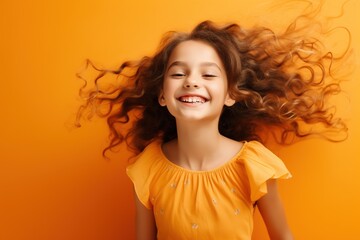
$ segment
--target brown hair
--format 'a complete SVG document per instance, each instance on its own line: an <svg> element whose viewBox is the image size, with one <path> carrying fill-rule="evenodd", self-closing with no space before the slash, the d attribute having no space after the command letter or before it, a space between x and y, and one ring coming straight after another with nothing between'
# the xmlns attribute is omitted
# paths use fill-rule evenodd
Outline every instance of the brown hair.
<svg viewBox="0 0 360 240"><path fill-rule="evenodd" d="M99 73L95 80L95 88L89 91L85 91L86 81L84 87L80 89L80 94L87 96L86 101L79 110L77 120L87 113L96 111L97 115L106 118L110 129L110 143L104 152L115 147L124 141L137 153L142 151L154 139L161 138L165 142L177 137L175 118L166 109L158 104L158 97L162 87L165 70L168 60L173 50L179 43L190 40L202 41L210 45L216 50L224 65L227 75L230 96L237 101L232 107L225 107L220 119L219 128L220 133L235 140L261 140L261 134L259 130L261 126L271 126L280 127L280 142L284 143L295 136L304 137L318 132L305 127L313 125L322 125L325 129L346 132L346 127L343 121L334 117L332 107L327 104L328 96L340 93L340 80L335 77L333 69L335 64L346 58L348 54L348 47L342 57L335 58L331 52L325 50L320 40L306 35L308 25L299 27L297 22L310 17L304 15L296 19L283 33L277 34L265 27L254 27L247 30L236 24L220 26L208 21L198 24L191 33L169 32L164 36L156 53L151 57L144 57L138 61L128 61L123 63L118 70L113 71L98 69L88 60L88 64L94 67ZM122 81L116 86L109 84L105 87L100 87L100 83L106 74L115 74ZM126 125L131 122L131 126Z"/></svg>

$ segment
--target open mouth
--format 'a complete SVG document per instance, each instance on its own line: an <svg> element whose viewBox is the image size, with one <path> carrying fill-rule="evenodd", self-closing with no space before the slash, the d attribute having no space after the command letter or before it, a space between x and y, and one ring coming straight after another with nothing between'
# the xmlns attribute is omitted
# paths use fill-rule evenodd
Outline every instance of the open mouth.
<svg viewBox="0 0 360 240"><path fill-rule="evenodd" d="M204 103L208 101L206 98L199 96L181 96L183 97L179 97L178 100L185 103Z"/></svg>

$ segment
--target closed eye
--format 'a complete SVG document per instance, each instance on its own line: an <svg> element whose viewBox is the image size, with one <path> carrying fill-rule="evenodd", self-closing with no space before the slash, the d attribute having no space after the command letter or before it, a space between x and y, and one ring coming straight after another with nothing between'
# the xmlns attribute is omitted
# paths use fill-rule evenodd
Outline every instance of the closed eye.
<svg viewBox="0 0 360 240"><path fill-rule="evenodd" d="M208 78L212 78L217 77L217 75L209 74L204 74L203 77Z"/></svg>
<svg viewBox="0 0 360 240"><path fill-rule="evenodd" d="M172 77L183 77L186 75L183 73L175 73L173 74L169 75Z"/></svg>

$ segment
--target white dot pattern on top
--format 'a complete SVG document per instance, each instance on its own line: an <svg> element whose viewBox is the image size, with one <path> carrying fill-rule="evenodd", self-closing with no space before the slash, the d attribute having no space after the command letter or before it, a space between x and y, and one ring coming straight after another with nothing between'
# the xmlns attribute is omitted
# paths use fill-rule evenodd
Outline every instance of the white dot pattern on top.
<svg viewBox="0 0 360 240"><path fill-rule="evenodd" d="M222 166L210 171L194 171L185 169L170 162L163 154L161 148L161 143L157 142L150 144L134 163L127 168L128 174L134 183L136 193L140 201L148 208L153 210L158 231L158 240L169 239L175 240L180 239L251 239L254 202L266 193L266 181L271 178L287 178L291 176L281 161L273 154L258 142L253 141L244 143L242 150L232 159Z"/></svg>

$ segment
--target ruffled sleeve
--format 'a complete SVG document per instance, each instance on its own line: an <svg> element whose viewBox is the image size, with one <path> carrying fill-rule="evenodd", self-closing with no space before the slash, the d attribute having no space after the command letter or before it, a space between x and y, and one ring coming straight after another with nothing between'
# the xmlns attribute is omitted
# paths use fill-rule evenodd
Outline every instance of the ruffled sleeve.
<svg viewBox="0 0 360 240"><path fill-rule="evenodd" d="M154 173L154 168L156 168L156 161L158 158L157 148L159 143L153 142L146 147L143 152L139 154L135 162L128 166L126 170L128 176L132 181L134 186L135 192L141 203L148 209L152 209L152 205L150 201L150 188Z"/></svg>
<svg viewBox="0 0 360 240"><path fill-rule="evenodd" d="M270 179L287 179L292 177L290 173L280 158L279 158L259 142L256 141L246 142L246 146L242 155L242 160L244 164L246 172L248 176L250 185L251 197L251 201L255 202L267 193L267 186L266 182Z"/></svg>

